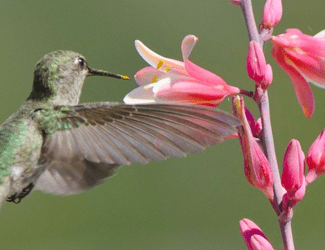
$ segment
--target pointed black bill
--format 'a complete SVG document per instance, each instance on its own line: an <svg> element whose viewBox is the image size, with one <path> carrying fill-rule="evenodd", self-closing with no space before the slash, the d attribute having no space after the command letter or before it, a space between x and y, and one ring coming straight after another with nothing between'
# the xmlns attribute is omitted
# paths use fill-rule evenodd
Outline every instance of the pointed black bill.
<svg viewBox="0 0 325 250"><path fill-rule="evenodd" d="M102 76L113 77L118 79L129 80L129 77L127 76L122 75L108 72L106 71L101 70L93 69L89 67L88 68L88 75L86 76Z"/></svg>

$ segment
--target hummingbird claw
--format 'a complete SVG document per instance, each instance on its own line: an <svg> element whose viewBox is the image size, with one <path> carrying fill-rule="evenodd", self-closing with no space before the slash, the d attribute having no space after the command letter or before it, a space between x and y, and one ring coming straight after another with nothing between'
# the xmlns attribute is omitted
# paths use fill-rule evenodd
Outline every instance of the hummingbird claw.
<svg viewBox="0 0 325 250"><path fill-rule="evenodd" d="M34 186L33 182L32 184L31 182L27 187L26 186L18 196L17 193L14 194L9 197L7 197L6 201L8 202L12 202L16 204L20 203L23 198L29 194L32 190Z"/></svg>

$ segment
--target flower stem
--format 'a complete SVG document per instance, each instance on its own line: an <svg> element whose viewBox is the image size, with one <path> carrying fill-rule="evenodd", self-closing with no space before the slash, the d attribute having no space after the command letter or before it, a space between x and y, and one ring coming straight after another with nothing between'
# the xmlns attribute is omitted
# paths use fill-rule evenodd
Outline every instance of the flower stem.
<svg viewBox="0 0 325 250"><path fill-rule="evenodd" d="M253 11L251 0L242 0L241 2L241 6L243 14L247 28L248 33L250 42L251 41L254 41L253 40L259 43L260 43L259 35L258 32L254 16ZM262 49L262 46L261 47Z"/></svg>
<svg viewBox="0 0 325 250"><path fill-rule="evenodd" d="M274 185L274 202L273 206L278 216L281 212L280 205L283 196L285 192L282 187L281 182L275 151L273 137L270 115L268 96L267 92L263 93L258 104L260 110L263 127L263 133L262 142L265 153L267 157L272 168L273 179Z"/></svg>
<svg viewBox="0 0 325 250"><path fill-rule="evenodd" d="M286 250L294 250L294 245L291 226L291 221L281 221L280 219L282 198L285 192L282 186L278 167L274 144L270 115L268 95L266 91L264 92L260 87L256 87L255 92L253 98L258 104L261 116L263 127L263 132L262 141L264 150L267 157L272 168L273 177L274 185L274 199L270 201L278 217L279 224L285 249ZM251 0L241 0L241 6L244 18L246 23L249 39L251 41L253 40L259 43L260 47L263 48L264 39L259 35L256 24L253 11Z"/></svg>
<svg viewBox="0 0 325 250"><path fill-rule="evenodd" d="M251 98L253 97L254 92L241 89L240 90L240 94L247 96Z"/></svg>
<svg viewBox="0 0 325 250"><path fill-rule="evenodd" d="M291 221L283 222L279 221L279 225L281 230L281 234L283 239L283 242L287 244L284 244L285 250L293 250L295 249L294 246L292 231L291 226Z"/></svg>

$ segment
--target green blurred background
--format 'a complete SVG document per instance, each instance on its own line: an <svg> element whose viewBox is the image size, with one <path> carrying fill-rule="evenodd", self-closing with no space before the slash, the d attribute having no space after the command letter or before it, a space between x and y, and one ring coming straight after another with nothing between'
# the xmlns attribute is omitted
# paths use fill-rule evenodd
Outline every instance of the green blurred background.
<svg viewBox="0 0 325 250"><path fill-rule="evenodd" d="M241 151L237 140L231 140L209 149L200 154L190 155L185 159L171 159L164 162L152 162L146 165L134 165L118 169L117 175L98 187L79 195L64 197L34 192L19 204L5 204L0 214L0 229L1 249L111 249L126 250L173 249L178 250L205 249L246 249L239 232L238 221L245 217L252 219L262 228L276 249L283 249L276 217L267 200L261 192L248 184L244 177ZM240 9L233 6L227 1L166 0L74 1L64 0L56 1L0 1L1 66L0 118L2 122L17 109L30 93L34 66L44 54L60 49L74 50L83 54L91 67L99 68L131 76L147 64L137 55L132 41L139 39L155 51L167 57L181 59L180 44L185 35L194 34L200 39L191 56L192 61L224 78L228 83L252 91L253 85L246 73L247 34ZM309 147L324 126L324 110L325 104L324 91L312 86L316 100L316 111L312 119L306 119L302 114L289 79L279 68L270 56L271 44L267 43L265 47L268 62L273 66L274 82L269 90L274 136L280 167L286 146L292 138L298 139L307 154ZM324 249L325 226L324 221L324 177L308 187L304 200L296 207L293 222L293 232L297 249ZM275 29L274 34L283 33L286 28L296 27L308 34L315 34L324 28L325 1L284 0L284 15L282 21ZM122 81L98 77L87 79L80 102L105 101L122 101L125 94L137 86L134 81ZM259 24L264 1L253 1L257 21ZM257 109L250 99L246 103L258 117ZM220 108L230 111L230 101L226 100Z"/></svg>

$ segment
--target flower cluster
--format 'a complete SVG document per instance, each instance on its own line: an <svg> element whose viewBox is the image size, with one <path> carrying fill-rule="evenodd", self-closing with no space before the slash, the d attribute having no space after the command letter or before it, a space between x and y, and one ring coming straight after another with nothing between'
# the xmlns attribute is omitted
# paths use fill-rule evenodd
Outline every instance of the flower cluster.
<svg viewBox="0 0 325 250"><path fill-rule="evenodd" d="M139 54L150 66L139 70L134 77L139 86L125 96L124 102L128 104L169 102L180 104L193 104L217 107L226 97L233 96L232 101L233 114L241 121L242 125L237 128L239 141L242 149L244 164L244 174L249 183L260 190L267 196L278 216L279 221L284 225L292 219L294 206L303 199L306 192L306 187L320 176L325 174L325 128L311 146L306 159L298 140L292 139L285 150L282 175L280 176L276 160L272 134L267 96L267 91L273 80L273 71L271 65L267 64L263 50L263 43L269 41L273 44L272 55L276 62L287 74L291 80L299 103L305 116L311 118L315 111L315 100L309 82L320 88L325 89L325 29L314 36L307 35L296 29L287 29L284 34L272 36L274 26L280 22L283 12L281 0L266 0L263 11L259 34L252 14L246 9L251 9L250 2L243 0L229 0L234 5L242 8L250 37L247 54L246 63L247 74L255 83L255 88L253 92L229 85L219 76L198 66L188 59L198 39L193 35L186 36L181 43L182 61L175 60L158 55L139 41L135 41L135 46ZM274 249L260 228L253 222L244 218L240 223L240 230L248 249ZM256 120L251 112L245 107L243 97L238 97L239 93L251 97L259 106L261 118ZM293 249L293 243L284 238L285 249ZM307 162L308 171L305 176L305 168Z"/></svg>

